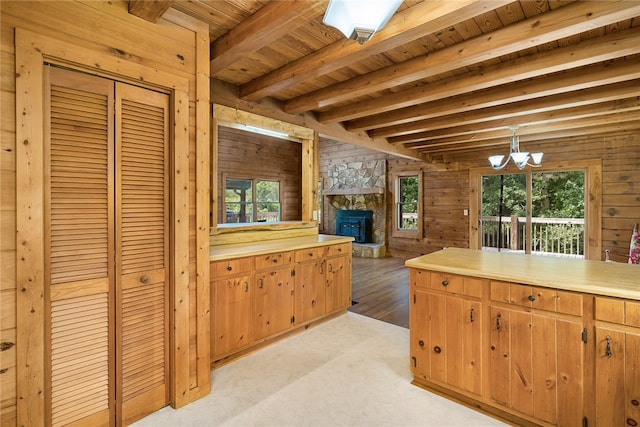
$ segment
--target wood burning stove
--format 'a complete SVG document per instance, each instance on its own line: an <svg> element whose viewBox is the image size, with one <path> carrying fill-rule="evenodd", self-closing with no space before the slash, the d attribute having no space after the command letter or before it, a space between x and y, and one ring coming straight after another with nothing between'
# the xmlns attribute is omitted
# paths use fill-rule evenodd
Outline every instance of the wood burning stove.
<svg viewBox="0 0 640 427"><path fill-rule="evenodd" d="M372 229L373 211L367 210L336 210L336 235L354 237L356 243L372 243Z"/></svg>

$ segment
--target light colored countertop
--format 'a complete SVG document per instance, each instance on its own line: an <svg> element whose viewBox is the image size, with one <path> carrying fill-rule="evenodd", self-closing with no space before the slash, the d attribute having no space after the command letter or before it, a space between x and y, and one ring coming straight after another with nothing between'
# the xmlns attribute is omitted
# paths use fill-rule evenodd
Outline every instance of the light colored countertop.
<svg viewBox="0 0 640 427"><path fill-rule="evenodd" d="M553 257L496 252L457 248L445 248L445 249L406 261L405 266L415 268L504 281L535 286L546 287L592 294L640 300L640 265Z"/></svg>
<svg viewBox="0 0 640 427"><path fill-rule="evenodd" d="M351 243L354 239L351 237L318 234L311 236L307 236L270 240L255 242L219 245L210 247L210 261L216 261L242 257L267 254L277 252L301 249L344 243Z"/></svg>

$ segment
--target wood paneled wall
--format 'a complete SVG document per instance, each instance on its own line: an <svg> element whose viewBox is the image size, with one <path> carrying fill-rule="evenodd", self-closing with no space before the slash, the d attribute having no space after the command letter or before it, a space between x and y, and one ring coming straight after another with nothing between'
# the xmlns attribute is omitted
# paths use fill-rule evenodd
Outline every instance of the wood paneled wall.
<svg viewBox="0 0 640 427"><path fill-rule="evenodd" d="M16 170L18 146L16 140L16 28L45 37L51 61L116 79L170 88L178 81L185 81L184 92L175 98L176 108L188 109L188 119L176 125L175 134L178 144L189 144L184 156L176 160L175 182L180 183L179 206L174 212L175 218L180 220L179 235L173 245L181 249L175 264L181 269L173 275L178 278L172 291L175 303L174 316L184 321L175 323L173 337L174 351L173 404L180 406L209 392L209 278L209 238L208 234L209 198L209 31L207 26L175 11L169 11L156 25L128 14L128 1L109 1L40 2L18 1L0 1L1 36L0 193L0 342L16 343L31 325L17 324L17 288L30 287L31 283L18 283L21 277L27 277L31 273L17 269ZM36 372L43 367L20 368L26 361L15 355L28 354L37 355L41 348L18 348L14 345L0 353L0 425L44 425L42 389L25 391L35 383L19 375L27 369ZM17 405L17 390L22 390L21 403ZM41 179L33 177L34 185L40 185ZM41 233L36 226L31 235ZM37 120L32 126L43 126Z"/></svg>
<svg viewBox="0 0 640 427"><path fill-rule="evenodd" d="M572 160L601 160L603 173L602 250L610 249L612 260L626 262L633 225L640 222L640 145L640 135L624 133L587 138L575 137L562 140L555 140L537 144L530 143L522 144L521 150L544 151L544 162L556 162ZM500 149L483 150L443 156L428 162L419 162L393 157L387 157L388 174L423 168L423 217L424 233L423 238L418 240L392 237L389 228L387 232L387 249L392 255L411 257L435 251L445 247L469 247L469 217L464 215L464 209L469 209L469 168L487 167L487 157L491 154L502 154L508 151L508 140ZM321 138L320 151L321 176L326 176L326 164L350 161L380 159L380 153ZM391 226L392 197L387 197L387 225ZM389 179L387 191L391 192L393 184Z"/></svg>
<svg viewBox="0 0 640 427"><path fill-rule="evenodd" d="M281 221L300 221L302 216L301 210L302 196L301 170L302 166L302 145L296 142L284 140L260 134L227 127L220 126L218 137L218 196L220 201L217 205L223 209L224 205L223 188L224 190L224 176L253 179L257 178L278 180L281 184L282 210ZM222 212L218 212L218 223L222 223Z"/></svg>

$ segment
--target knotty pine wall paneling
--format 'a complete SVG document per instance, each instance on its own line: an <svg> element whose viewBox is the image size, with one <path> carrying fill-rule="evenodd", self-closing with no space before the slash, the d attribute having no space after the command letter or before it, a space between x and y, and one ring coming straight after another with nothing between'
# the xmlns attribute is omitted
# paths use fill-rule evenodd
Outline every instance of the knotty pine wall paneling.
<svg viewBox="0 0 640 427"><path fill-rule="evenodd" d="M487 156L494 154L505 154L509 148L507 140L503 147L434 156L431 162L417 162L387 155L351 145L321 138L320 151L320 175L326 177L328 164L371 160L387 158L388 174L423 168L423 220L424 234L421 240L392 237L390 231L393 196L387 197L387 251L394 256L412 257L438 250L444 247L469 247L469 217L464 215L464 209L468 209L470 195L469 168L488 167ZM543 162L558 162L574 160L598 160L602 162L602 253L600 258L604 260L604 250L610 250L612 259L621 262L627 262L632 226L640 221L640 135L631 133L620 133L588 137L573 137L564 139L522 143L520 148L524 151L544 151ZM393 183L388 179L388 191L393 190Z"/></svg>
<svg viewBox="0 0 640 427"><path fill-rule="evenodd" d="M16 231L25 220L17 221L18 202L16 195L19 179L21 187L28 185L29 177L17 177L17 164L23 171L25 147L31 144L36 155L42 141L23 141L18 145L16 139L38 126L39 120L22 121L16 117L16 79L29 79L44 60L42 54L51 62L116 79L164 88L174 88L177 82L185 82L183 88L176 91L174 111L178 111L174 134L179 148L175 159L172 181L180 186L174 197L174 227L177 232L173 243L176 248L173 295L175 301L173 343L174 349L173 406L181 406L208 393L210 389L208 296L209 276L209 129L209 30L206 25L171 9L155 25L129 14L127 0L58 2L0 1L1 106L0 203L0 297L1 303L0 342L16 343L20 338L37 330L39 326L26 322L17 322L23 306L16 298L18 288L30 289L35 285L28 279L34 275L24 267L29 260L19 261L17 254L29 255L32 241L21 239L22 249L16 246ZM45 425L43 360L36 348L27 349L12 344L8 350L0 352L0 426ZM20 59L21 69L16 70L16 32L36 36L46 51L32 51L41 56ZM39 240L37 218L32 218L32 232L25 236ZM30 117L38 111L24 110L21 116ZM34 361L41 366L18 366ZM35 374L37 378L22 376L27 372ZM32 181L39 185L39 179L36 175Z"/></svg>
<svg viewBox="0 0 640 427"><path fill-rule="evenodd" d="M218 213L218 223L222 223L221 213L224 207L224 184L223 180L225 176L252 179L258 178L279 180L281 184L282 211L281 216L281 221L300 221L302 217L301 205L302 201L302 184L301 180L302 156L302 144L229 127L219 126L218 132L218 197L220 209Z"/></svg>

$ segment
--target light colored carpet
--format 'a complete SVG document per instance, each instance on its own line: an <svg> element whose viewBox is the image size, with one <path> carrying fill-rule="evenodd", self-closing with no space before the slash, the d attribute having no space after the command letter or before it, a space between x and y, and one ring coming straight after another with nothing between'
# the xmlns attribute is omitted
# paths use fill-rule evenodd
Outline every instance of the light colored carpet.
<svg viewBox="0 0 640 427"><path fill-rule="evenodd" d="M212 372L212 394L178 410L167 407L135 423L134 427L159 426L265 426L269 427L300 426L406 426L496 426L505 424L409 384L412 378L409 367L409 333L408 329L352 313L348 313L228 364Z"/></svg>

